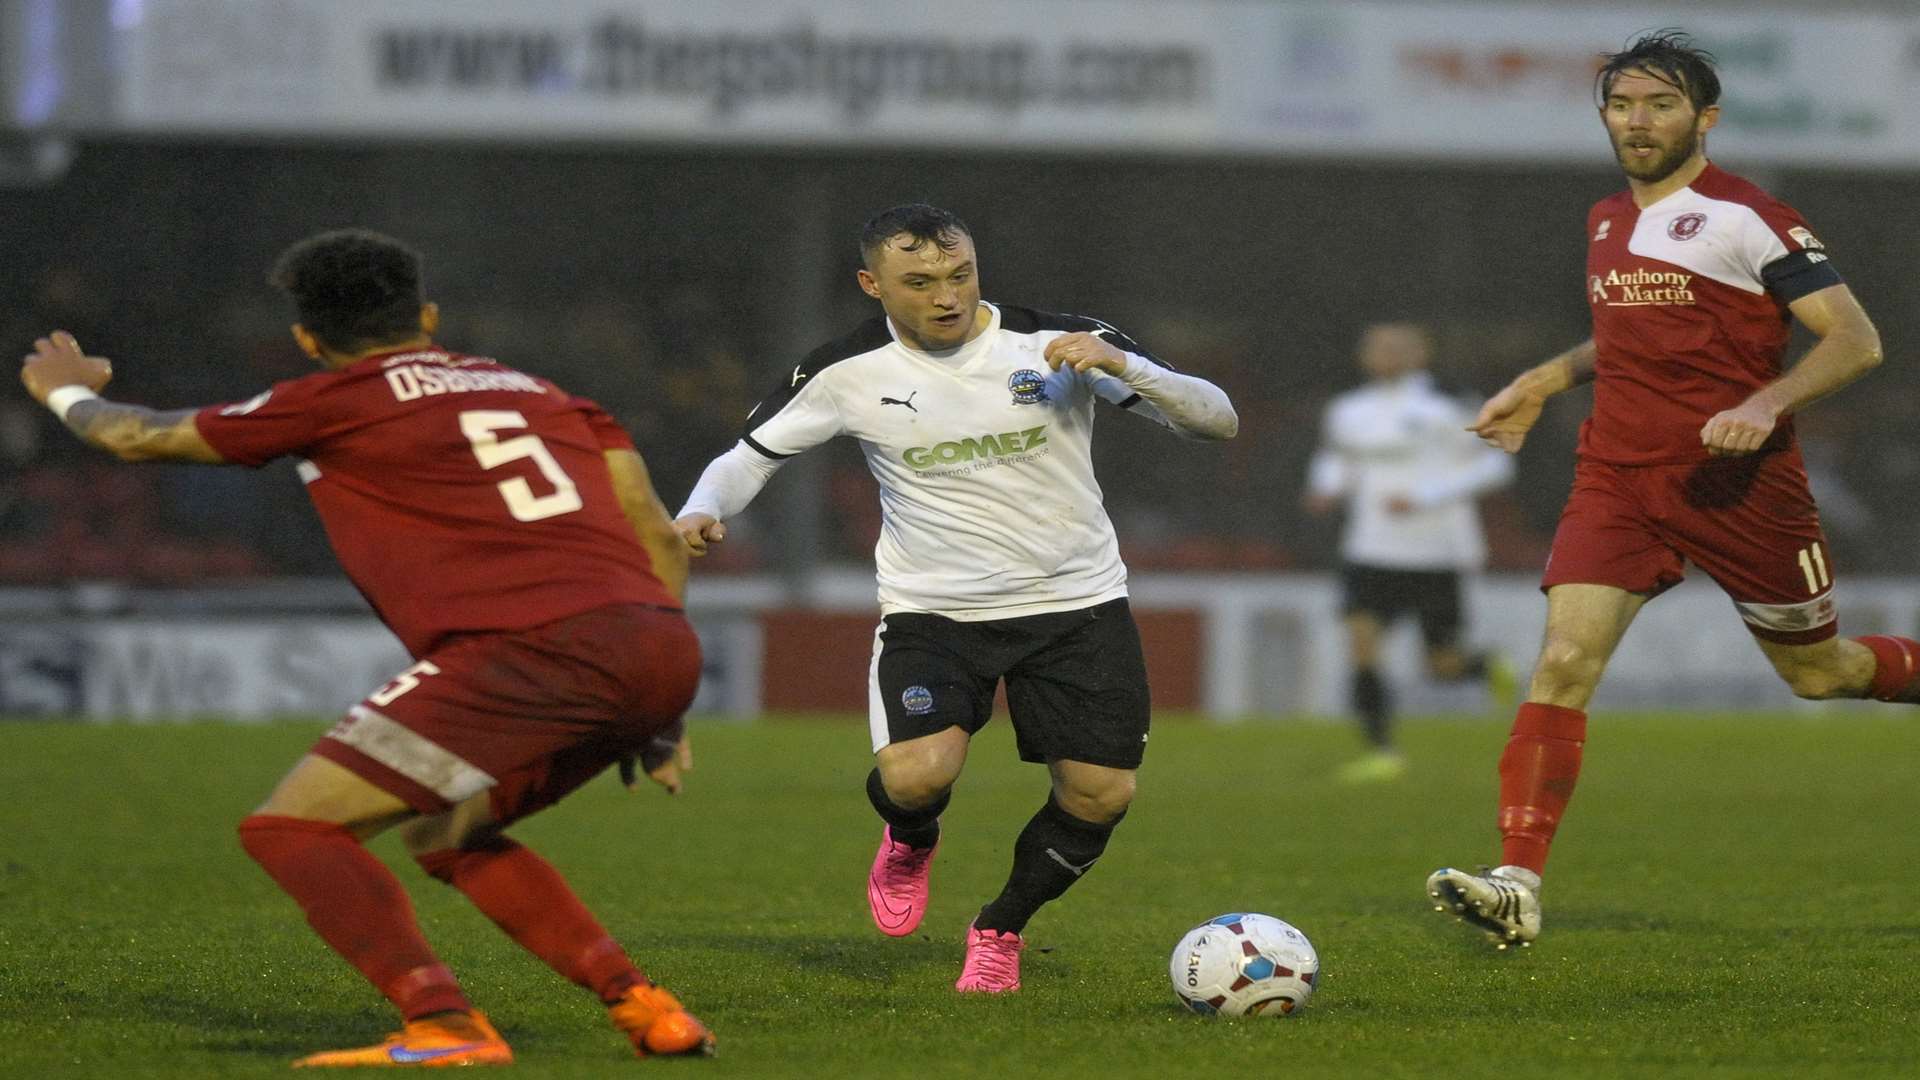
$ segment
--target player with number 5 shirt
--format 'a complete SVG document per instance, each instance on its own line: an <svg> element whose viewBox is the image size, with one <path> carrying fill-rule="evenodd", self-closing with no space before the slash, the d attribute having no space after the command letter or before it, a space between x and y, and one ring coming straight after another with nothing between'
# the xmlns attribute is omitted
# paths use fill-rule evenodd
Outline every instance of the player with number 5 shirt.
<svg viewBox="0 0 1920 1080"><path fill-rule="evenodd" d="M548 863L503 832L616 763L631 783L635 758L672 794L690 763L681 720L698 684L700 647L680 608L689 558L628 435L594 403L487 358L456 354L433 343L440 311L420 298L418 256L396 240L359 229L312 236L282 255L272 279L296 304L295 340L323 369L235 404L165 413L100 398L112 368L59 331L38 341L21 372L26 387L84 441L125 459L249 465L292 457L345 572L418 662L367 697L311 748L239 830L243 847L301 906L314 930L400 1010L406 1028L377 1046L314 1054L296 1063L310 1066L503 1064L513 1053L425 942L399 881L361 842L396 824L423 870L460 890L519 944L606 1003L611 1020L641 1054L707 1052L713 1037L669 993L649 982Z"/></svg>

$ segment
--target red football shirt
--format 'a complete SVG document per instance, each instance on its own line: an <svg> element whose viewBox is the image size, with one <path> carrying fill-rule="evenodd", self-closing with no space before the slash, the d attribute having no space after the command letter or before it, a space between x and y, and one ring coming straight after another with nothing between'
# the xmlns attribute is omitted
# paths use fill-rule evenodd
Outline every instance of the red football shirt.
<svg viewBox="0 0 1920 1080"><path fill-rule="evenodd" d="M1596 357L1594 412L1581 431L1580 454L1587 459L1626 465L1693 462L1707 459L1699 434L1706 421L1780 376L1790 328L1789 302L1841 280L1799 214L1749 182L1711 166L1689 186L1641 210L1624 191L1595 205L1589 216L1588 298L1592 309ZM1795 445L1791 417L1783 417L1763 450L1782 450Z"/></svg>
<svg viewBox="0 0 1920 1080"><path fill-rule="evenodd" d="M374 355L345 368L283 382L249 401L204 409L194 419L203 438L228 461L255 466L292 454L343 569L413 655L423 656L452 633L525 629L608 604L674 605L619 506L602 451L633 447L624 430L594 403L491 360L429 349Z"/></svg>

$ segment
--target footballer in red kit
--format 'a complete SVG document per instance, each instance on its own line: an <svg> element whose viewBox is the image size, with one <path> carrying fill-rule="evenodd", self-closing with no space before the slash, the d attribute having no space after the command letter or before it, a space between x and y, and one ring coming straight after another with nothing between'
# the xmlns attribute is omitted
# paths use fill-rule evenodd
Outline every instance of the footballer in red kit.
<svg viewBox="0 0 1920 1080"><path fill-rule="evenodd" d="M373 835L399 825L408 851L430 875L459 889L519 945L601 999L638 1054L710 1053L714 1038L671 994L647 979L547 862L503 831L616 764L631 785L636 758L654 781L675 794L690 763L682 716L698 686L700 647L680 608L689 557L629 437L598 405L494 361L435 346L439 310L420 298L418 255L396 240L362 229L311 236L282 254L271 279L295 301L295 340L324 369L235 404L162 413L100 398L112 368L61 331L39 340L21 370L25 386L83 440L125 459L251 465L291 456L346 573L417 662L371 693L313 746L239 829L242 846L302 908L312 928L401 1011L405 1028L378 1045L310 1055L301 1066L506 1064L513 1052L425 942L399 880L361 845Z"/></svg>
<svg viewBox="0 0 1920 1080"><path fill-rule="evenodd" d="M256 466L287 455L298 458L301 477L343 569L416 659L453 633L524 629L599 606L622 603L677 607L640 550L614 492L602 454L634 448L627 434L594 403L493 361L430 348L375 352L349 366L284 382L247 402L201 409L193 419L201 437L229 463Z"/></svg>
<svg viewBox="0 0 1920 1080"><path fill-rule="evenodd" d="M1723 586L1756 638L1785 644L1818 642L1838 633L1830 563L1789 415L1783 415L1757 447L1737 455L1716 456L1700 436L1707 419L1741 404L1781 376L1795 302L1841 283L1841 277L1799 215L1755 186L1710 164L1690 184L1643 209L1625 192L1598 203L1589 215L1588 298L1594 322L1594 411L1580 432L1580 465L1543 584L1601 584L1650 597L1680 582L1688 560Z"/></svg>
<svg viewBox="0 0 1920 1080"><path fill-rule="evenodd" d="M1596 104L1629 188L1595 205L1589 215L1585 290L1593 321L1593 338L1522 374L1485 404L1470 429L1508 452L1518 451L1549 396L1584 382L1594 383L1594 411L1582 428L1575 479L1542 580L1549 607L1541 653L1499 765L1502 864L1480 874L1442 867L1426 880L1433 906L1484 931L1501 948L1530 944L1539 934L1541 873L1581 768L1587 706L1613 652L1643 604L1679 582L1689 562L1716 581L1779 676L1800 697L1920 702L1920 642L1889 636L1842 638L1831 593L1835 574L1793 430L1792 414L1869 372L1882 358L1879 336L1806 221L1785 204L1707 160L1705 139L1720 117L1720 83L1712 57L1679 31L1658 31L1605 58L1596 76ZM1818 340L1795 364L1784 360L1796 320Z"/></svg>

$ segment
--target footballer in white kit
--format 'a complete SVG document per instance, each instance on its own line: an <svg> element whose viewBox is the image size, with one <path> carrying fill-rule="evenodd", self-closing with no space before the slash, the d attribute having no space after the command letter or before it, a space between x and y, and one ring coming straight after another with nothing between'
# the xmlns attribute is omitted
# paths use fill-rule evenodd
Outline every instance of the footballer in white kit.
<svg viewBox="0 0 1920 1080"><path fill-rule="evenodd" d="M1394 693L1380 670L1381 639L1394 621L1409 615L1417 621L1423 642L1426 675L1440 682L1486 680L1501 710L1510 706L1515 681L1510 666L1495 653L1468 651L1461 639L1464 626L1463 576L1482 568L1486 550L1476 499L1510 482L1514 471L1509 457L1466 431L1475 407L1440 390L1428 370L1433 352L1432 333L1419 323L1383 322L1366 327L1357 344L1356 359L1368 382L1335 398L1326 409L1320 445L1312 460L1304 508L1315 514L1346 510L1341 546L1342 613L1348 640L1351 671L1350 701L1372 752L1342 768L1340 776L1348 782L1394 779L1407 769L1392 740Z"/></svg>
<svg viewBox="0 0 1920 1080"><path fill-rule="evenodd" d="M875 554L882 619L869 681L875 768L868 778L868 796L887 824L869 876L869 909L882 932L904 937L920 925L943 811L973 735L990 719L997 684L1004 680L1021 758L1049 765L1053 790L1018 839L1008 884L968 928L966 960L957 990L995 992L1018 989L1021 931L1038 908L1061 894L1096 862L1131 799L1149 727L1149 697L1139 638L1127 606L1126 572L1092 467L1090 449L1096 403L1103 401L1196 439L1230 439L1239 423L1225 393L1209 382L1173 371L1117 329L1096 319L982 302L970 230L951 213L917 203L883 212L862 229L860 287L881 303L884 313L806 356L750 415L742 441L710 464L680 514L678 527L697 553L725 537L725 520L743 510L786 459L843 434L858 440L879 486L884 522Z"/></svg>

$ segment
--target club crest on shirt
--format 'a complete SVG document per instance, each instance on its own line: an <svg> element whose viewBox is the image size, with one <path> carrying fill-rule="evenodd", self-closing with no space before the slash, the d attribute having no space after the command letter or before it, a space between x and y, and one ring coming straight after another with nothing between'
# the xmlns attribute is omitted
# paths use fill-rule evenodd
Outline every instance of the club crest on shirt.
<svg viewBox="0 0 1920 1080"><path fill-rule="evenodd" d="M1044 377L1038 372L1032 369L1020 369L1012 374L1008 381L1013 403L1025 405L1038 404L1047 400L1047 396Z"/></svg>
<svg viewBox="0 0 1920 1080"><path fill-rule="evenodd" d="M1707 217L1704 213L1690 212L1678 216L1668 225L1667 232L1670 238L1677 241L1688 241L1699 235L1707 221Z"/></svg>
<svg viewBox="0 0 1920 1080"><path fill-rule="evenodd" d="M907 688L902 692L901 701L906 712L910 715L918 716L928 714L934 707L934 697L930 690L923 686L915 685Z"/></svg>

